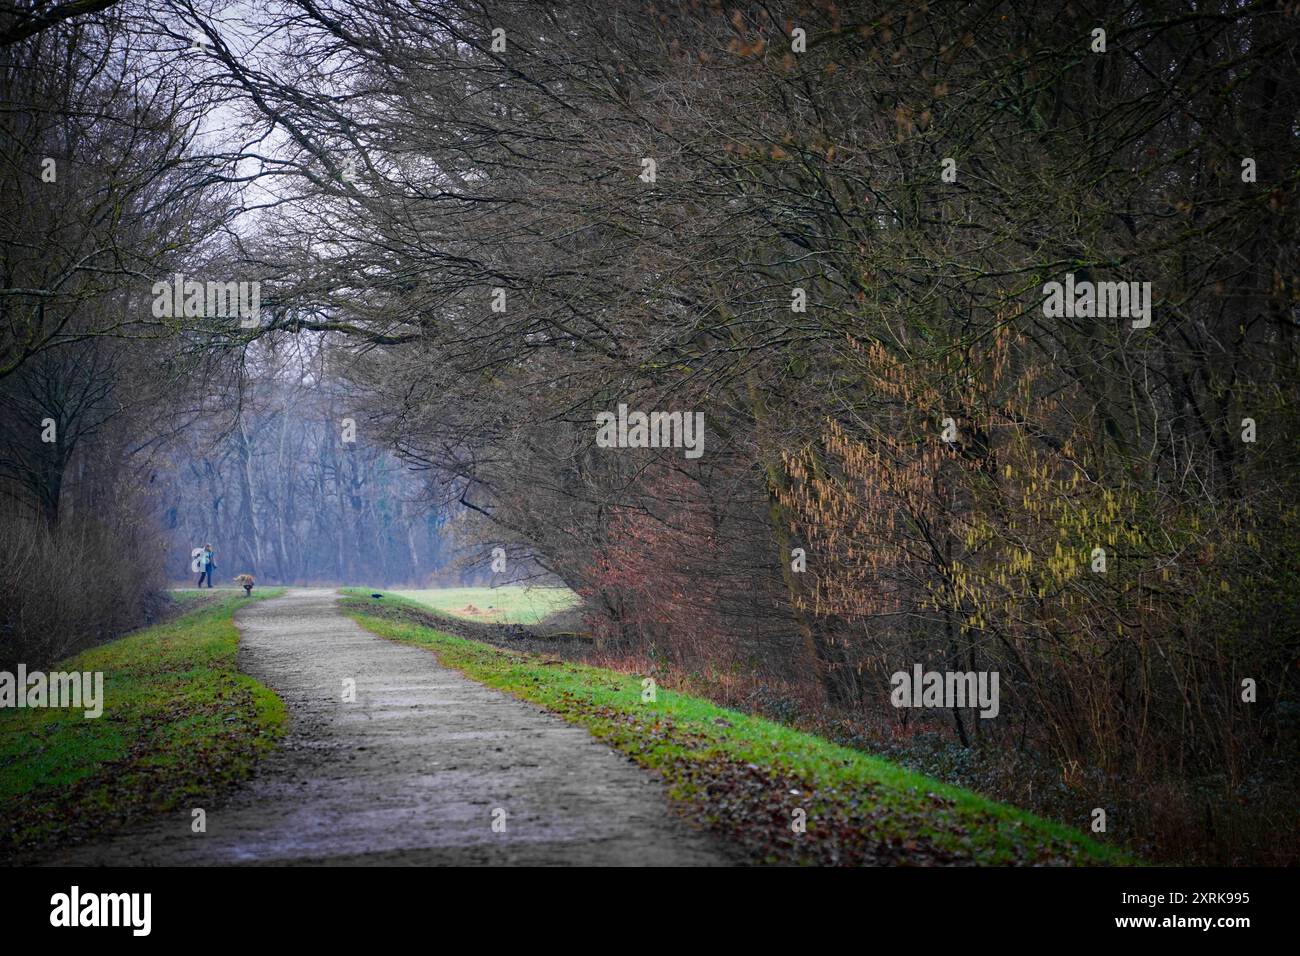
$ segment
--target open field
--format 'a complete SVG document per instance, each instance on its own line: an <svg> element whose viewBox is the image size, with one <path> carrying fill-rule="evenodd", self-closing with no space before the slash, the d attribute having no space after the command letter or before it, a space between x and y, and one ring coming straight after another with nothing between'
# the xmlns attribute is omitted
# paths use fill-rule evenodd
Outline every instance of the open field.
<svg viewBox="0 0 1300 956"><path fill-rule="evenodd" d="M560 587L529 587L512 585L494 588L486 587L471 587L413 590L400 590L389 592L423 605L440 613L485 623L518 624L526 626L535 625L553 613L567 610L577 605L579 597L568 589Z"/></svg>

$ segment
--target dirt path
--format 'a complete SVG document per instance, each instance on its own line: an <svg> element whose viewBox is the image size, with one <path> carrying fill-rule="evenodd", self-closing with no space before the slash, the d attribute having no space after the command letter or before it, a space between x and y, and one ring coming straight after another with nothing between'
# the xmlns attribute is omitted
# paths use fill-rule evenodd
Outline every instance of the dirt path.
<svg viewBox="0 0 1300 956"><path fill-rule="evenodd" d="M207 833L191 833L191 807L107 842L75 849L50 862L59 864L170 865L255 863L364 864L517 864L716 865L728 862L711 839L671 816L658 780L592 738L584 730L442 667L429 651L378 639L341 614L333 591L303 589L239 610L240 668L277 691L286 700L291 724L282 746L262 763L255 778L220 804L207 807ZM355 679L356 703L343 703L343 680ZM506 833L492 831L493 810L505 809Z"/></svg>

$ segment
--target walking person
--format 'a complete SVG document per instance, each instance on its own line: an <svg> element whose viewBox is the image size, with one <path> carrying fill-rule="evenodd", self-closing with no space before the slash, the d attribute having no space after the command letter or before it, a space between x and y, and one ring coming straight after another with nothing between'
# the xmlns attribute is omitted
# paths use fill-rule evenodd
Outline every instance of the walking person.
<svg viewBox="0 0 1300 956"><path fill-rule="evenodd" d="M199 558L200 575L197 587L202 588L206 577L208 589L212 588L213 574L217 566L214 557L214 553L210 544L206 544Z"/></svg>

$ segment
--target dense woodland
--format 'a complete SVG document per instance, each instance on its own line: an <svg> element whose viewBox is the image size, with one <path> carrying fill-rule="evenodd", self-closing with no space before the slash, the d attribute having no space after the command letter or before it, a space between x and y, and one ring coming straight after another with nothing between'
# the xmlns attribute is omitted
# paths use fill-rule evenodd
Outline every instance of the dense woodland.
<svg viewBox="0 0 1300 956"><path fill-rule="evenodd" d="M0 551L4 638L41 654L131 624L188 566L189 548L211 541L222 571L287 582L416 583L484 567L493 547L579 593L600 654L867 746L922 737L980 758L979 786L1032 804L1048 788L1067 806L1121 805L1122 836L1172 858L1254 863L1294 852L1300 478L1297 87L1300 14L1291 3L732 3L331 0L217 5L168 0L46 22L0 17L0 469L7 495ZM889 707L889 674L915 665L1000 673L1002 708L994 721L955 709L925 718ZM261 283L261 318L154 317L152 283L173 273ZM704 450L598 447L595 420L618 407L704 413ZM1150 283L1150 320L1043 309L1046 285L1074 281ZM51 581L57 600L32 595L30 580Z"/></svg>

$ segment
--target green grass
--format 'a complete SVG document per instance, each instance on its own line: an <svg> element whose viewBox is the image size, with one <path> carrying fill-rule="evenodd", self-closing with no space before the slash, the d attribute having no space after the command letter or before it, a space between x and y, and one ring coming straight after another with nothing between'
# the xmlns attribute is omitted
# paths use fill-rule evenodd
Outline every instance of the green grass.
<svg viewBox="0 0 1300 956"><path fill-rule="evenodd" d="M825 863L1130 864L1134 860L1078 831L907 770L889 762L758 717L723 708L703 699L658 687L654 703L643 703L641 676L506 651L446 634L415 622L396 599L385 608L365 600L363 591L348 589L342 606L360 624L380 636L429 648L443 664L485 684L541 706L578 725L642 765L663 773L679 811L730 838L743 857L752 862ZM806 812L807 832L798 835L791 829L796 808Z"/></svg>
<svg viewBox="0 0 1300 956"><path fill-rule="evenodd" d="M578 596L566 587L529 587L512 585L494 588L472 587L393 591L392 593L425 606L442 614L485 623L517 624L527 626L534 626L553 613L570 609L578 603ZM467 610L471 605L478 613Z"/></svg>
<svg viewBox="0 0 1300 956"><path fill-rule="evenodd" d="M218 589L179 588L169 589L169 595L174 603L183 607L197 604L206 597L221 596Z"/></svg>
<svg viewBox="0 0 1300 956"><path fill-rule="evenodd" d="M236 669L238 634L232 619L234 611L250 601L240 592L217 598L172 621L112 641L47 667L47 671L103 671L104 679L103 715L87 720L80 708L0 709L0 799L6 824L0 832L0 857L22 856L79 837L97 835L152 814L208 799L221 788L248 775L256 761L283 731L286 710L278 695ZM277 596L283 589L256 591L252 601ZM195 599L182 594L184 604Z"/></svg>

